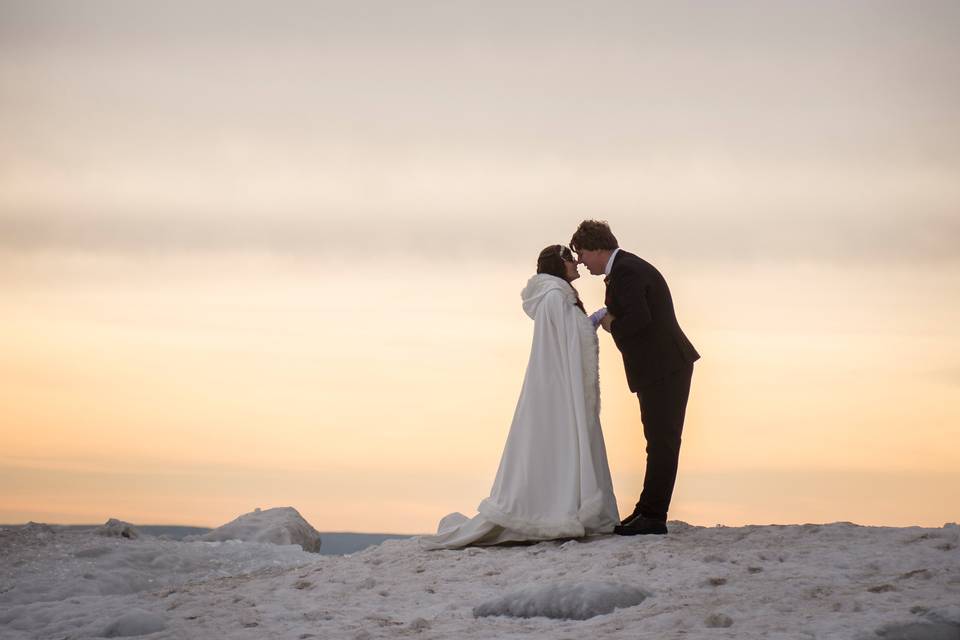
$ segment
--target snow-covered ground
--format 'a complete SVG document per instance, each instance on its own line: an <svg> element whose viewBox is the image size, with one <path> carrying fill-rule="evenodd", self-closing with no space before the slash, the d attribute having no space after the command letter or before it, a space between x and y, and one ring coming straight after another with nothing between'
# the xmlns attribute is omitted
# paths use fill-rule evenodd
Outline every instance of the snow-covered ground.
<svg viewBox="0 0 960 640"><path fill-rule="evenodd" d="M0 532L0 639L140 636L153 639L208 638L469 638L822 638L960 639L960 527L953 523L937 529L862 527L850 524L702 528L673 522L669 536L624 538L609 536L573 541L454 551L424 551L415 539L390 541L349 556L323 556L302 551L298 546L247 542L175 541L143 535L128 538L35 525Z"/></svg>

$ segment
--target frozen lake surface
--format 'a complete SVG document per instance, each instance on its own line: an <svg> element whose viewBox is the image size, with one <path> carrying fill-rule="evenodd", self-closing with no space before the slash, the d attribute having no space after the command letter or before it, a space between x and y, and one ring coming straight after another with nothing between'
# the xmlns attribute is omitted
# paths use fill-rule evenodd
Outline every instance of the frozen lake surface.
<svg viewBox="0 0 960 640"><path fill-rule="evenodd" d="M521 546L425 552L415 539L390 540L351 555L335 556L304 552L299 546L246 542L202 542L152 536L142 529L136 538L106 537L93 530L36 525L0 530L0 637L6 639L120 637L174 638L347 638L353 640L394 637L451 638L867 638L935 640L960 638L960 527L953 523L940 528L863 527L851 524L726 527L704 528L672 522L669 536L624 538L611 536Z"/></svg>

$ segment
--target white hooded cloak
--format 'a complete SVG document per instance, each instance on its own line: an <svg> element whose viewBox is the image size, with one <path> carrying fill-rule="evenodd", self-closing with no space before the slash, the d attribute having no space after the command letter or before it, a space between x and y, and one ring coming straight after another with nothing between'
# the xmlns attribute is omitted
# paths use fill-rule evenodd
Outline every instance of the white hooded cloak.
<svg viewBox="0 0 960 640"><path fill-rule="evenodd" d="M532 276L521 294L524 312L534 320L533 344L522 388L490 497L483 499L473 520L455 512L441 520L437 535L421 537L422 546L432 549L495 544L504 542L579 537L593 533L610 533L619 520L599 417L598 343L595 329L588 318L575 304L576 294L565 280L545 273Z"/></svg>

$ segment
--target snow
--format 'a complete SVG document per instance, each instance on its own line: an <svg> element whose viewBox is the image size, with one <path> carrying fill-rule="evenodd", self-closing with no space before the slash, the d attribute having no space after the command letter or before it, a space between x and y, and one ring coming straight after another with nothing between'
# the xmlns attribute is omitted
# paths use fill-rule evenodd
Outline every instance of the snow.
<svg viewBox="0 0 960 640"><path fill-rule="evenodd" d="M253 512L242 515L230 522L203 535L190 538L208 541L226 541L233 540L270 543L282 545L299 544L304 551L317 552L321 549L321 538L319 532L306 521L297 510L291 507L281 507L264 510L258 508Z"/></svg>
<svg viewBox="0 0 960 640"><path fill-rule="evenodd" d="M696 527L673 521L668 536L634 537L599 536L580 540L458 550L425 551L416 539L392 540L349 556L324 556L303 551L300 546L244 541L221 542L164 540L141 532L139 538L104 537L91 530L64 530L38 525L0 531L0 639L144 637L153 640L192 639L326 638L357 640L394 637L447 638L735 638L752 639L821 638L935 640L960 638L960 527L922 528L861 527L851 524L727 527ZM624 598L639 592L647 596L632 605ZM520 614L551 613L559 617L516 617Z"/></svg>

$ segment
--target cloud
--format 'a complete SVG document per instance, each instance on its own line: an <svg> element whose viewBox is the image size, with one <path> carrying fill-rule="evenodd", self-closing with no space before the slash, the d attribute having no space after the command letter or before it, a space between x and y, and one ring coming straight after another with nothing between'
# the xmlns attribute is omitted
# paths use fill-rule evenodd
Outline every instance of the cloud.
<svg viewBox="0 0 960 640"><path fill-rule="evenodd" d="M941 382L945 382L953 386L960 386L960 368L944 368L946 369L941 369L931 372L931 377L936 380Z"/></svg>
<svg viewBox="0 0 960 640"><path fill-rule="evenodd" d="M40 35L63 40L140 42L154 38L164 41L230 39L247 42L269 39L352 39L461 40L472 37L503 41L537 38L623 40L634 44L676 42L699 47L724 42L739 46L793 46L807 50L845 42L854 48L867 40L884 47L921 29L937 38L952 39L960 11L951 0L927 1L924 12L896 4L815 2L797 3L791 0L737 1L714 6L700 2L655 2L608 0L588 6L572 0L488 1L481 6L469 1L430 2L414 1L399 5L389 0L358 0L350 3L289 0L265 3L254 0L208 0L203 3L175 0L153 5L115 0L91 0L81 3L63 3L56 0L1 0L0 34L5 41L21 42Z"/></svg>
<svg viewBox="0 0 960 640"><path fill-rule="evenodd" d="M354 253L373 256L388 250L455 258L464 254L526 257L532 248L567 239L580 218L609 218L625 246L704 262L823 261L862 264L957 261L958 257L960 130L957 124L960 4L929 2L922 11L864 3L733 2L717 8L698 3L557 3L383 2L346 3L217 1L150 4L103 0L81 3L0 1L0 139L0 249L16 256L49 251L168 255L185 252Z"/></svg>
<svg viewBox="0 0 960 640"><path fill-rule="evenodd" d="M673 146L822 157L842 151L897 156L916 148L956 156L960 145L955 116L960 84L954 81L960 49L953 35L960 24L960 10L954 2L927 3L924 11L854 3L734 2L722 6L609 2L600 9L572 2L412 3L223 2L146 4L103 0L80 3L0 1L0 82L5 89L0 116L18 121L3 137L34 133L25 148L41 147L46 133L54 140L55 152L71 145L71 124L109 138L141 137L144 151L173 138L186 143L208 131L247 134L263 130L319 143L371 141L418 145L425 139L439 143L533 147L551 153L599 154L649 148L659 154Z"/></svg>
<svg viewBox="0 0 960 640"><path fill-rule="evenodd" d="M43 252L78 252L127 255L173 256L182 253L266 253L297 256L343 254L366 258L386 255L451 259L480 255L501 259L524 259L547 244L567 241L582 217L608 218L625 248L696 263L784 263L803 261L842 264L939 264L960 262L960 219L946 217L847 220L818 216L761 219L728 217L695 219L647 218L642 215L595 215L560 209L554 214L544 210L532 215L451 216L446 218L420 219L411 217L333 216L256 218L240 216L135 216L109 215L79 216L57 215L0 216L0 250L21 255Z"/></svg>

